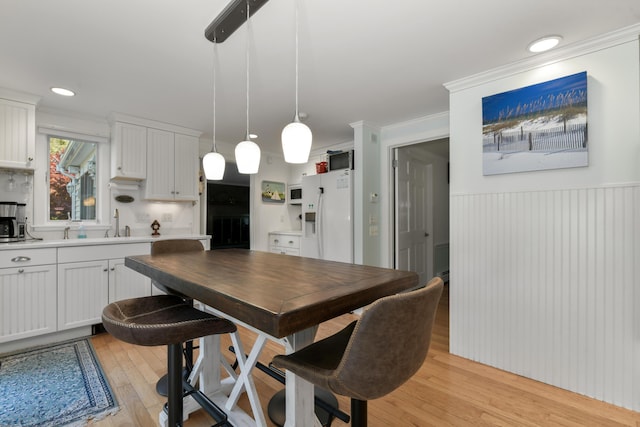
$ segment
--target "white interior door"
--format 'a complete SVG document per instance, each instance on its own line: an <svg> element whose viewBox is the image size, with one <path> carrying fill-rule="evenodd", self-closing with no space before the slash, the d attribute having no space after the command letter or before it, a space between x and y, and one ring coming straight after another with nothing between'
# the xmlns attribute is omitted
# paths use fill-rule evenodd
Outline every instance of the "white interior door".
<svg viewBox="0 0 640 427"><path fill-rule="evenodd" d="M398 147L395 151L395 263L397 269L413 271L419 274L420 283L425 284L433 275L433 238L432 234L433 210L433 194L432 165L411 155L410 149Z"/></svg>

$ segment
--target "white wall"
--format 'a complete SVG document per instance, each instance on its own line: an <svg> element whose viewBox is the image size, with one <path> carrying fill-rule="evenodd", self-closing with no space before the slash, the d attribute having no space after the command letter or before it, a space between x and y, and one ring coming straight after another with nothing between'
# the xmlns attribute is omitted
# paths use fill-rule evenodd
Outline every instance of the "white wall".
<svg viewBox="0 0 640 427"><path fill-rule="evenodd" d="M289 205L287 202L281 204L262 201L261 194L262 180L271 181L282 182L286 184L290 182L289 166L281 157L267 153L263 153L259 170L257 174L251 176L251 204L250 208L251 216L251 221L250 225L252 230L251 243L251 249L266 251L268 250L268 233L271 231L283 231L295 229L300 229L300 223L293 220L294 212L297 207Z"/></svg>
<svg viewBox="0 0 640 427"><path fill-rule="evenodd" d="M640 65L638 35L640 27L628 29L526 62L450 83L451 174L450 351L455 354L631 409L640 410L640 218ZM549 80L583 71L588 73L589 167L488 176L482 176L482 97Z"/></svg>
<svg viewBox="0 0 640 427"><path fill-rule="evenodd" d="M382 173L381 173L380 150L381 129L373 124L362 121L350 124L354 130L354 201L353 211L354 223L354 263L375 266L381 266L380 205Z"/></svg>

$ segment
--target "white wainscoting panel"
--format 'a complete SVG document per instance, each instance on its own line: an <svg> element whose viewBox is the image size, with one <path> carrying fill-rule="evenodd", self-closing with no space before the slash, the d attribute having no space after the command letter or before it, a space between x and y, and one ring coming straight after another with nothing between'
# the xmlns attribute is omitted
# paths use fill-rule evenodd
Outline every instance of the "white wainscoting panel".
<svg viewBox="0 0 640 427"><path fill-rule="evenodd" d="M455 354L620 406L640 411L640 185L633 184L609 187L491 194L451 195L450 324L450 351Z"/></svg>

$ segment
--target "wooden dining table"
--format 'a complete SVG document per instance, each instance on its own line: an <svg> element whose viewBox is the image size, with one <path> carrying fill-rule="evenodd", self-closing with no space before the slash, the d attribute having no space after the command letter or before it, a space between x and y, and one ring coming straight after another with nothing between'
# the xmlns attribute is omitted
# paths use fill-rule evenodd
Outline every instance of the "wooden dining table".
<svg viewBox="0 0 640 427"><path fill-rule="evenodd" d="M125 257L125 265L157 282L168 289L199 301L208 309L258 333L258 338L247 356L242 348L236 350L241 371L225 403L226 410L231 410L230 420L234 418L237 409L233 408L241 392L246 391L250 399L254 417L250 423L239 417L234 425L266 425L252 380L251 372L267 339L275 340L283 344L285 353L291 353L313 342L318 324L366 306L379 298L418 287L417 273L383 268L242 249L222 249L222 250ZM316 423L313 401L313 385L286 372L286 426L310 426ZM215 360L205 364L211 369L219 371L219 343L213 338L205 338L201 344L201 353ZM219 374L209 372L200 376L200 380L208 378L212 384L199 384L207 395L213 395L221 391Z"/></svg>

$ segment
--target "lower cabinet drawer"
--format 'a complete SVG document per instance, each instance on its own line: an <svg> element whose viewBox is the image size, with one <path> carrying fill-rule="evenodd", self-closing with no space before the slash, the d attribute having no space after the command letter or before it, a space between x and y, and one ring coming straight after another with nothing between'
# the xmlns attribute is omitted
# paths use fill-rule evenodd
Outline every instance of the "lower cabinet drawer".
<svg viewBox="0 0 640 427"><path fill-rule="evenodd" d="M269 237L269 242L270 246L292 248L300 248L300 238L299 236L283 234L277 234L271 233Z"/></svg>
<svg viewBox="0 0 640 427"><path fill-rule="evenodd" d="M300 254L300 250L296 248L292 248L280 247L271 246L270 248L270 252L274 253L290 255L299 256Z"/></svg>
<svg viewBox="0 0 640 427"><path fill-rule="evenodd" d="M0 251L0 268L17 267L25 267L37 265L56 264L57 260L57 248L41 248L39 249L20 249L8 251Z"/></svg>

